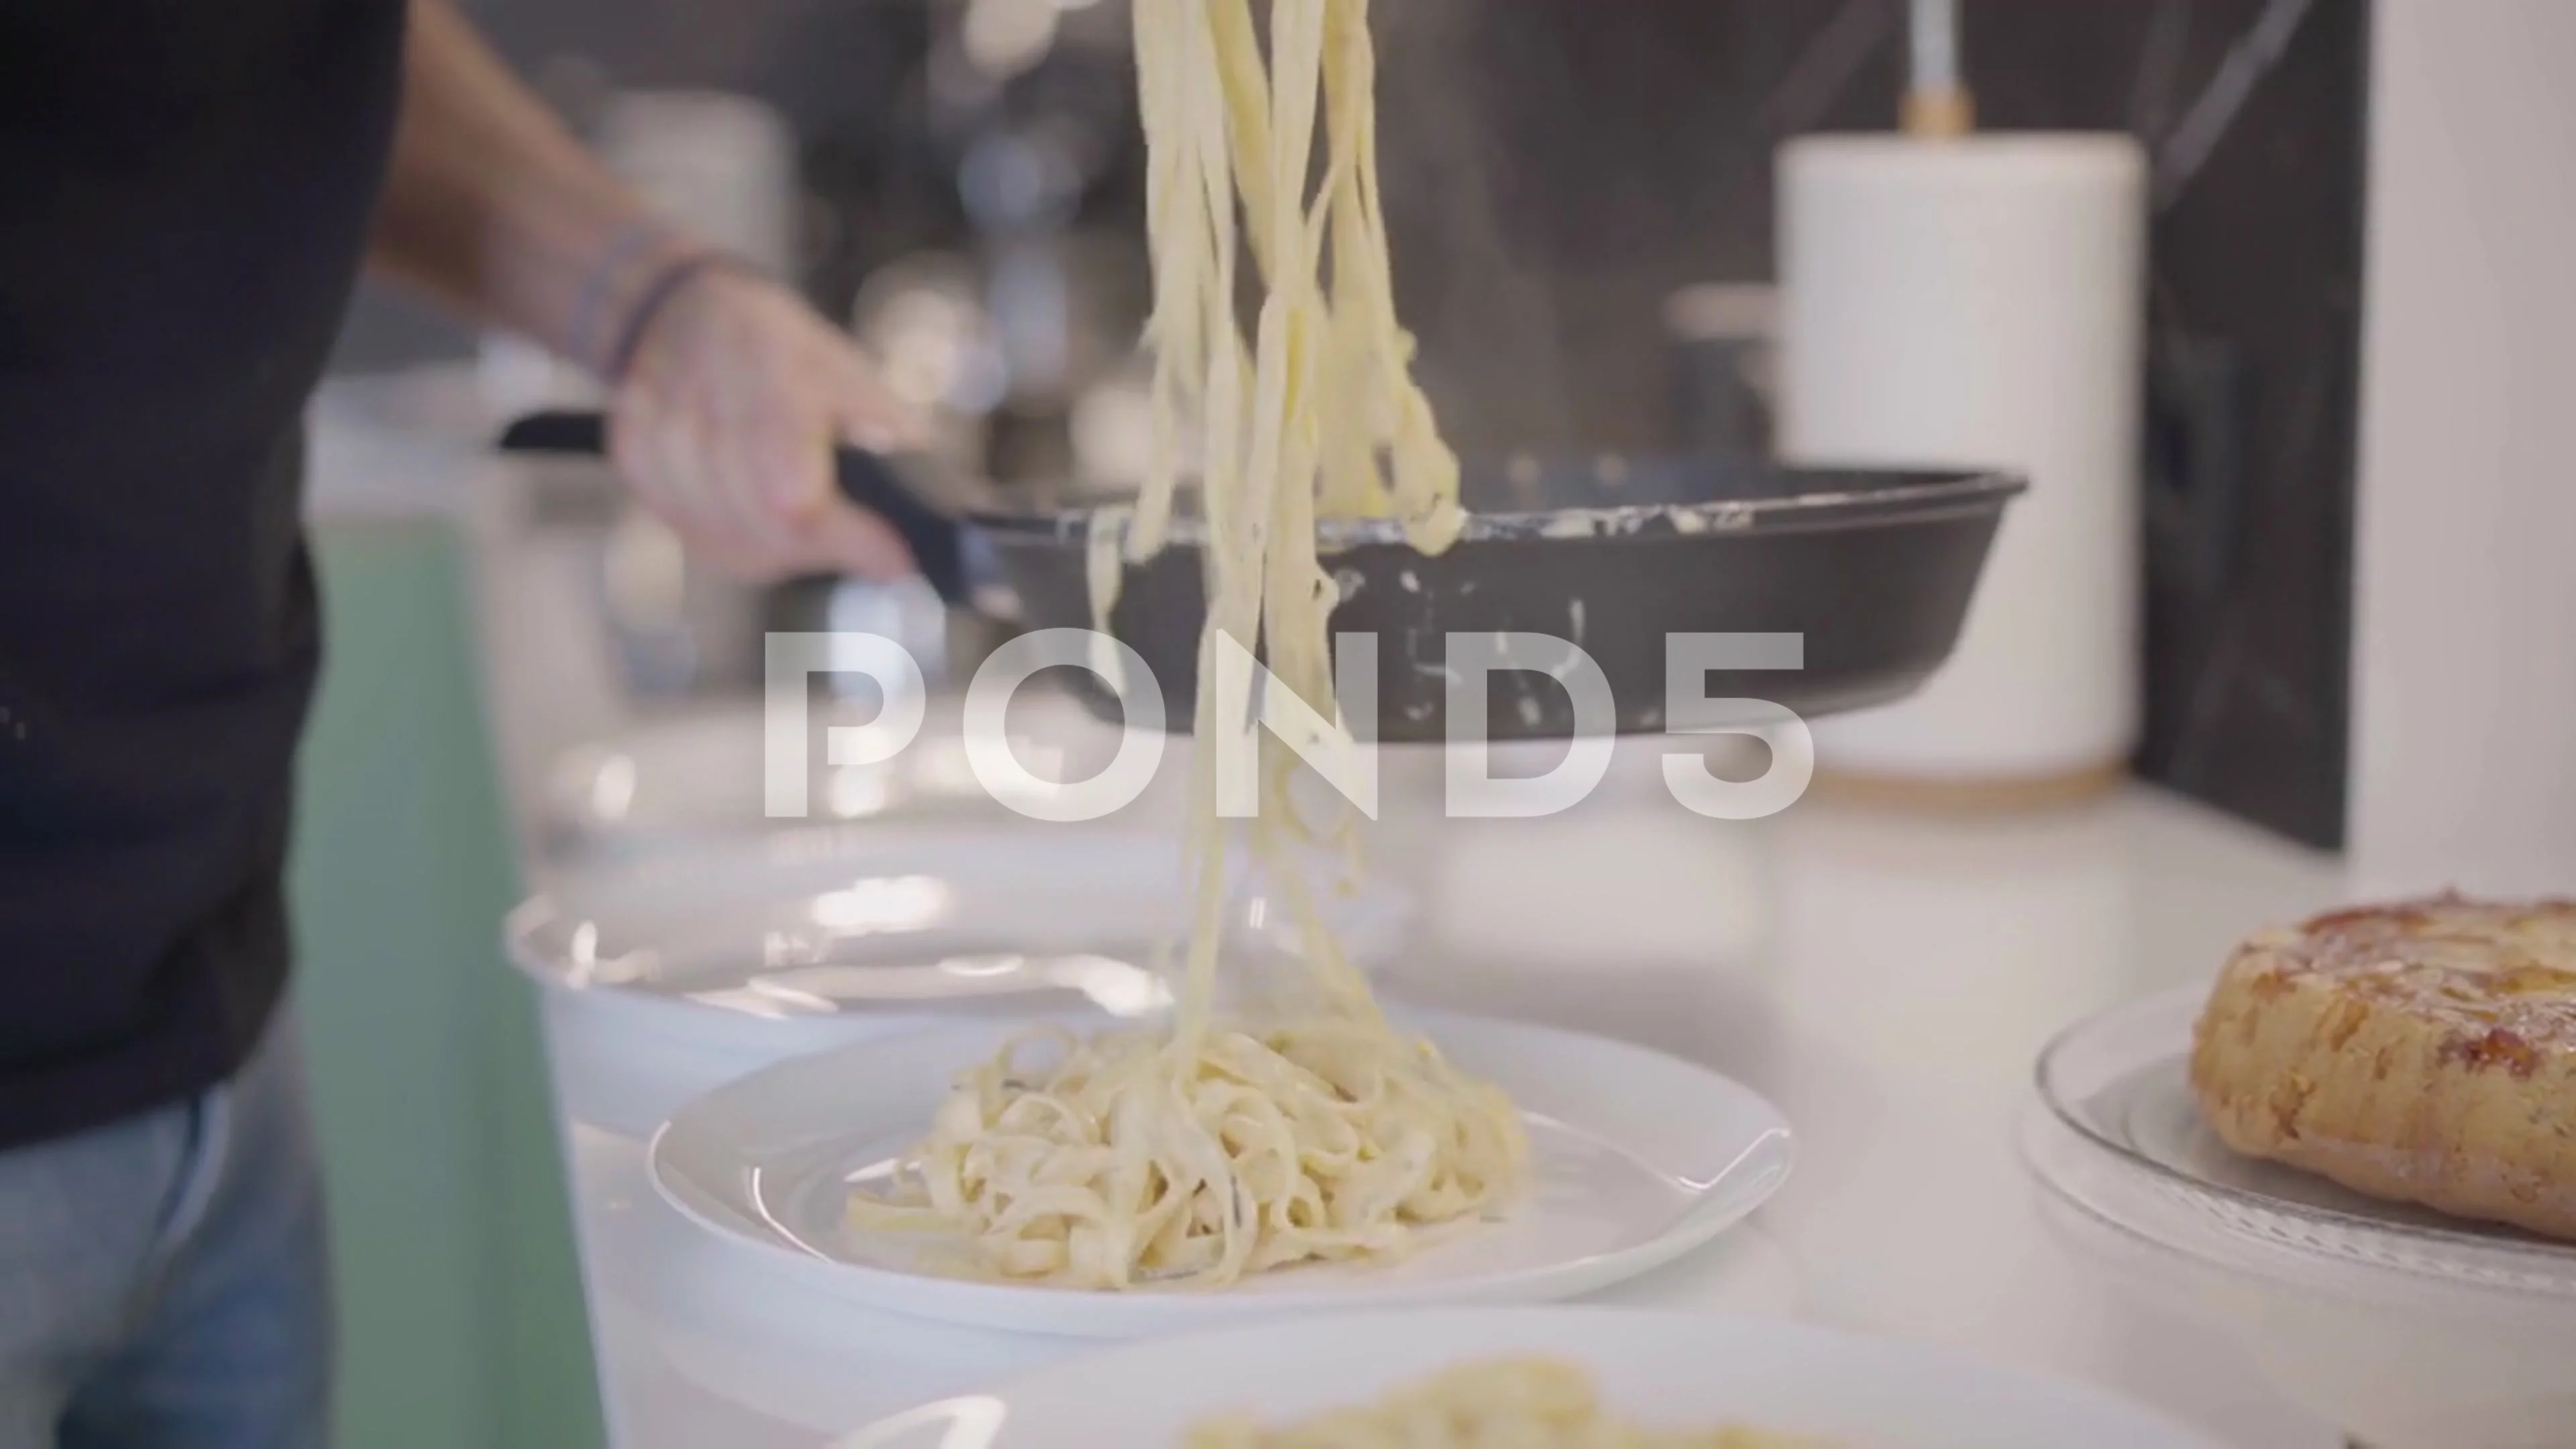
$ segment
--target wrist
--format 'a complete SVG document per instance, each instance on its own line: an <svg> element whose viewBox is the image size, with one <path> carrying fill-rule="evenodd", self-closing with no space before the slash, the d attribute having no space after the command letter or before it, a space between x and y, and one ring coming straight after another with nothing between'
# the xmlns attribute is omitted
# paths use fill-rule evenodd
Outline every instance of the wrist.
<svg viewBox="0 0 2576 1449"><path fill-rule="evenodd" d="M683 294L717 274L734 271L738 265L726 253L702 251L677 256L653 272L635 293L613 337L599 375L612 388L624 382L656 321L673 307Z"/></svg>
<svg viewBox="0 0 2576 1449"><path fill-rule="evenodd" d="M563 325L560 351L612 387L619 380L649 319L693 276L717 264L720 254L657 220L642 217L614 231L583 273Z"/></svg>

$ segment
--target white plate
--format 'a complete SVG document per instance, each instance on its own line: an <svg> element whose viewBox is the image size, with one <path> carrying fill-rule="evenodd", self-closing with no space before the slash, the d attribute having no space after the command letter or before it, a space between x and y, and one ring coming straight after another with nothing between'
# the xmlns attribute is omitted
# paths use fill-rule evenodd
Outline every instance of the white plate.
<svg viewBox="0 0 2576 1449"><path fill-rule="evenodd" d="M712 844L692 857L569 870L511 912L503 932L510 959L545 986L672 1000L768 1021L926 1010L950 1014L981 1004L1012 1014L1090 1001L1115 1015L1143 1012L1168 999L1147 968L1162 944L1188 930L1195 901L1180 843L1167 834L1021 823L1020 827L924 826L897 833L808 834ZM1385 958L1403 937L1411 908L1400 892L1369 885L1320 891L1319 912L1348 956L1363 967ZM1248 862L1232 861L1224 925L1229 948L1288 958L1302 949L1296 926Z"/></svg>
<svg viewBox="0 0 2576 1449"><path fill-rule="evenodd" d="M2129 1405L2074 1385L2004 1370L1922 1347L1758 1319L1561 1307L1396 1313L1304 1319L1187 1338L1168 1338L1084 1356L1020 1377L988 1393L929 1404L843 1439L834 1449L1177 1449L1188 1426L1214 1414L1245 1410L1273 1422L1357 1404L1458 1362L1494 1355L1540 1353L1581 1363L1592 1372L1611 1411L1653 1427L1675 1429L1731 1423L1828 1438L1852 1449L2207 1449L2211 1441Z"/></svg>
<svg viewBox="0 0 2576 1449"><path fill-rule="evenodd" d="M988 1023L895 1038L787 1062L719 1088L680 1110L655 1137L650 1163L657 1190L677 1208L718 1234L777 1252L819 1287L886 1310L1007 1330L1091 1337L1129 1337L1261 1314L1379 1306L1546 1301L1585 1293L1665 1263L1745 1217L1785 1180L1792 1157L1789 1127L1768 1101L1721 1075L1639 1046L1552 1029L1459 1016L1410 1016L1461 1067L1498 1083L1522 1109L1533 1142L1534 1186L1505 1222L1456 1227L1396 1264L1303 1266L1258 1276L1229 1289L1107 1292L961 1281L916 1269L925 1236L861 1232L845 1225L850 1180L881 1168L922 1134L954 1074L991 1055L1010 1034L1050 1017ZM1086 1030L1102 1018L1056 1017Z"/></svg>

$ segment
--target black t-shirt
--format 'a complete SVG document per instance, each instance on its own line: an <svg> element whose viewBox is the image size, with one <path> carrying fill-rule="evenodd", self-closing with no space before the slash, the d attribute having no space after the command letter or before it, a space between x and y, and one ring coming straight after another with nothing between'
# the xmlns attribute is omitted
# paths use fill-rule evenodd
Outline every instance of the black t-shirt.
<svg viewBox="0 0 2576 1449"><path fill-rule="evenodd" d="M209 1087L240 1064L281 994L289 948L280 881L290 812L291 761L319 658L317 603L300 521L302 411L351 289L390 144L400 82L403 0L7 0L0 4L0 1147L72 1132Z"/></svg>

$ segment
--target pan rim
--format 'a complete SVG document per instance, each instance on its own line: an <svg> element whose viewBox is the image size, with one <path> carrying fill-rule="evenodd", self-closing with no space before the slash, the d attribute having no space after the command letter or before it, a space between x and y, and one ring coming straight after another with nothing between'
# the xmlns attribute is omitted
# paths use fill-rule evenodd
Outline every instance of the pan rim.
<svg viewBox="0 0 2576 1449"><path fill-rule="evenodd" d="M1716 538L1830 527L1903 524L1998 510L2030 486L2023 476L2000 470L1882 470L1812 466L1779 471L1814 476L1821 486L1812 491L1767 498L1714 500L1707 502L1468 513L1458 543L1541 540L1563 542ZM996 535L996 542L1079 543L1088 537L1094 518L1122 504L1020 510L977 511L970 521ZM1391 518L1337 518L1318 521L1318 548L1331 553L1369 545L1410 546L1402 520ZM1196 518L1174 518L1169 529L1170 542L1189 545L1205 542L1204 523ZM1909 480L1875 487L1849 485L1872 476Z"/></svg>

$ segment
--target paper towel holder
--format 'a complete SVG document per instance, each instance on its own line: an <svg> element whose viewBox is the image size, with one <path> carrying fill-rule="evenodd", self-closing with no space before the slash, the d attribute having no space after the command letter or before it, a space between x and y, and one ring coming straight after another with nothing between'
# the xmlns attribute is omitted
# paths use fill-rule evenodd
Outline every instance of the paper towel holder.
<svg viewBox="0 0 2576 1449"><path fill-rule="evenodd" d="M1909 84L1902 103L1901 125L1906 134L1926 138L1946 138L1965 135L1974 129L1974 101L1962 77L1959 61L1957 0L1911 0L1909 15Z"/></svg>

